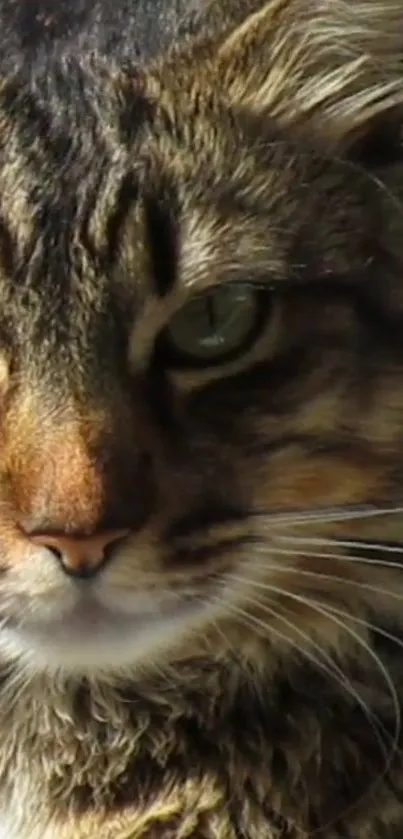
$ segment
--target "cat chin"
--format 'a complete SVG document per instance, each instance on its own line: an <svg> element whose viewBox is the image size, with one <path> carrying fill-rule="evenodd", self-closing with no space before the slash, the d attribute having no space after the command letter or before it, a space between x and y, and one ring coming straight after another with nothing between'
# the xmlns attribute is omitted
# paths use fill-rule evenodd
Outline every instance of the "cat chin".
<svg viewBox="0 0 403 839"><path fill-rule="evenodd" d="M9 625L2 628L0 635L0 656L4 662L17 660L33 672L62 673L85 677L131 673L158 664L162 665L169 657L170 652L205 620L203 607L182 609L181 613L167 617L155 615L124 617L111 615L94 623L87 621L49 621L32 623L23 627Z"/></svg>

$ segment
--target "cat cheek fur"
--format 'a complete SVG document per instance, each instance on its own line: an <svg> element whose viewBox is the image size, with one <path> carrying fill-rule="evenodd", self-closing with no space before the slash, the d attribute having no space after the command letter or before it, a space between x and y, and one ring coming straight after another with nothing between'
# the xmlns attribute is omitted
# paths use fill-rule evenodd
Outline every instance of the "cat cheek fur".
<svg viewBox="0 0 403 839"><path fill-rule="evenodd" d="M0 90L0 340L10 366L0 378L0 809L12 839L215 839L307 837L318 831L326 839L396 839L403 829L400 710L403 681L401 660L403 403L401 330L402 172L400 141L403 97L401 36L403 16L400 2L300 0L207 0L188 21L188 34L151 60L148 48L141 68L127 65L136 24L132 7L109 3L88 5L85 27L59 40L60 52L47 44L63 24L65 6L0 2L0 21L10 33L0 51L5 71ZM280 317L233 366L177 371L156 351L174 313L200 292L245 280L279 301ZM81 540L118 528L130 530L93 577L79 580L61 569L60 557L29 539L37 532ZM165 612L167 596L194 609L173 627ZM28 50L22 10L43 41Z"/></svg>

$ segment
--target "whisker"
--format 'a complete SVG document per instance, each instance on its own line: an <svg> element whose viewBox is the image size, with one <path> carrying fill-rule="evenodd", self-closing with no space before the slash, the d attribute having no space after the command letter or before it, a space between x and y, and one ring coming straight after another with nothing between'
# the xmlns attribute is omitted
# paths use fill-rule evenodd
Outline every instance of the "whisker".
<svg viewBox="0 0 403 839"><path fill-rule="evenodd" d="M317 658L308 648L302 647L281 631L242 609L238 604L223 602L220 597L216 599L237 616L242 615L245 626L263 628L268 635L272 633L294 649L316 667L334 680L359 704L373 731L380 747L386 763L388 759L387 745L381 737L380 729L388 739L390 736L379 719L362 699L349 680L327 652L306 633L278 612L278 608L275 609L267 605L266 598L264 603L251 598L245 598L256 606L256 602L266 612L276 619L282 622L318 652L321 658ZM273 598L272 602L279 606Z"/></svg>
<svg viewBox="0 0 403 839"><path fill-rule="evenodd" d="M305 537L284 534L276 535L276 541L280 541L295 542L299 544L304 544L322 546L330 546L335 545L358 550L366 550L381 551L385 553L398 554L403 554L403 546L386 544L381 542L357 541L341 538Z"/></svg>
<svg viewBox="0 0 403 839"><path fill-rule="evenodd" d="M28 687L33 678L32 674L24 665L23 656L19 656L17 661L12 664L6 674L6 678L2 687L5 699L7 704L17 705Z"/></svg>
<svg viewBox="0 0 403 839"><path fill-rule="evenodd" d="M390 641L403 650L403 640L379 626L363 618L358 617L334 606L326 605L326 613L336 614L362 626ZM401 712L399 700L396 688L386 668L382 665L382 674L386 673L388 676L388 687L393 686L393 695L391 694L395 716L395 731L393 739L393 751L391 758L395 752L399 752L398 743L401 730ZM354 632L342 622L337 621L342 627L355 636ZM371 653L375 659L381 665L381 660L372 650ZM370 652L371 648L361 638L361 642ZM316 600L312 600L312 604L313 608L317 608Z"/></svg>
<svg viewBox="0 0 403 839"><path fill-rule="evenodd" d="M231 574L231 577L234 581L273 593L277 593L293 599L303 599L301 600L317 603L313 598L307 598L303 595L295 594L291 592L261 581L256 581L249 577L240 575ZM363 625L378 634L395 643L403 649L403 640L381 628L377 625L344 611L340 610L333 606L326 604L325 609L333 612L339 612L345 617ZM274 566L270 565L268 570L278 570L286 572L301 574L313 577L323 578L332 580L335 579L332 575L324 575L320 573L306 571L293 568L285 568L282 566ZM376 592L391 594L393 593L381 589L375 588ZM345 582L343 578L336 578L343 582L355 584L355 581L347 580Z"/></svg>
<svg viewBox="0 0 403 839"><path fill-rule="evenodd" d="M362 708L368 721L374 720L376 724L382 729L382 724L377 715L373 713L354 688L351 682L332 658L322 647L292 621L286 618L278 612L278 608L279 604L273 598L271 602L277 606L277 609L267 606L266 597L264 601L257 601L253 598L243 598L254 604L258 603L259 607L283 623L305 641L309 646L314 648L326 664L320 659L312 658L313 663L318 667L319 663L322 670L344 688L358 703ZM379 735L379 732L374 728L379 743L383 751L385 745ZM292 614L291 610L287 610L284 606L284 610Z"/></svg>
<svg viewBox="0 0 403 839"><path fill-rule="evenodd" d="M281 595L307 606L333 622L350 635L358 645L362 647L373 661L382 676L387 687L391 698L394 712L394 729L393 734L389 734L382 724L382 729L387 737L391 742L390 750L383 769L370 785L366 793L382 780L388 772L394 755L399 753L398 745L401 728L401 715L397 691L389 672L381 660L366 642L350 627L333 614L321 606L314 600L274 586L270 586L271 592ZM364 798L364 793L354 804L345 809L341 815L345 815L354 806ZM377 631L377 627L368 622L367 627ZM330 826L333 822L321 826L321 830ZM354 620L353 616L345 613L345 617ZM244 584L249 581L245 578L239 578ZM267 634L270 634L271 628L266 628ZM253 617L245 613L249 619Z"/></svg>
<svg viewBox="0 0 403 839"><path fill-rule="evenodd" d="M389 691L393 706L394 716L394 727L393 736L386 732L391 742L391 748L383 769L370 785L366 793L374 788L387 774L391 766L394 755L399 754L399 738L401 730L401 711L397 691L393 681L387 669L384 665L381 660L366 642L352 629L325 608L320 607L315 600L308 598L303 598L306 602L306 604L317 611L325 617L328 617L348 633L370 656L379 670L384 679ZM349 620L360 623L375 632L379 632L379 627L367 621L363 622L346 612L341 612L342 615ZM384 633L382 630L380 634L390 639L394 638L388 633ZM355 807L364 797L364 793L354 804ZM352 809L352 805L344 810L343 815ZM321 829L330 826L331 822L326 825L321 826ZM399 642L399 646L403 646L398 639L393 639ZM385 731L383 724L381 729Z"/></svg>
<svg viewBox="0 0 403 839"><path fill-rule="evenodd" d="M354 621L354 622L364 626L374 632L380 635L398 646L403 650L403 639L401 639L397 636L385 630L379 626L363 618L360 618L355 615L351 615L347 612L333 606L327 605L326 609Z"/></svg>
<svg viewBox="0 0 403 839"><path fill-rule="evenodd" d="M227 637L225 633L219 625L218 621L213 618L212 623L216 632L223 640L225 645L227 646L235 660L239 657L235 649L235 648Z"/></svg>
<svg viewBox="0 0 403 839"><path fill-rule="evenodd" d="M348 168L360 174L388 197L395 210L401 215L403 214L403 207L397 195L392 192L385 182L371 171L361 166L354 161L337 157L336 159L344 168Z"/></svg>
<svg viewBox="0 0 403 839"><path fill-rule="evenodd" d="M360 581L336 575L288 566L274 563L270 560L267 564L253 562L254 567L265 570L306 577L322 579L322 580L339 582L345 585L364 589L371 592L391 597L399 601L403 601L403 595L391 590ZM298 554L293 551L281 551L282 555L298 558ZM309 554L309 556L315 558L322 555ZM265 585L260 580L259 585Z"/></svg>
<svg viewBox="0 0 403 839"><path fill-rule="evenodd" d="M349 504L351 505L339 506L319 507L313 510L312 507L308 508L295 508L291 510L284 511L280 510L262 511L257 510L253 515L259 518L265 518L270 525L279 525L284 524L301 525L313 523L331 523L361 519L371 519L377 517L403 514L403 506L375 505L371 505Z"/></svg>
<svg viewBox="0 0 403 839"><path fill-rule="evenodd" d="M251 580L248 578L236 575L231 575L231 578L243 584L251 584L258 589L262 586L274 594L274 593L292 600L312 608L324 617L329 618L339 625L342 629L348 632L360 646L362 646L372 659L381 673L390 692L396 713L396 731L394 737L395 747L396 747L401 725L401 721L400 708L396 688L387 670L380 659L363 639L348 626L327 611L327 607L323 607L315 600L277 586L266 584ZM384 634L384 631L367 621L365 625L373 631ZM345 612L344 616L357 622L355 617ZM387 632L385 637L390 637Z"/></svg>
<svg viewBox="0 0 403 839"><path fill-rule="evenodd" d="M275 554L287 556L303 556L333 560L347 560L352 563L356 562L357 564L366 565L373 565L385 568L396 568L403 572L403 564L399 562L388 561L372 558L353 556L347 554L343 554L330 552L321 552L304 550L302 552L298 550L298 544L293 551L282 548L277 548L275 544L274 544L272 549Z"/></svg>
<svg viewBox="0 0 403 839"><path fill-rule="evenodd" d="M221 598L215 596L214 600L237 616L241 615L246 623L247 619L249 626L255 626L265 630L265 634L275 633L277 637L284 641L292 647L300 654L305 657L317 667L323 670L333 678L339 669L328 654L317 644L310 639L308 635L278 613L277 609L269 607L264 601L264 610L284 623L306 641L309 640L309 646L316 648L324 658L330 662L330 666L328 666L309 652L306 648L302 647L285 634L244 610L238 604L232 603L228 603ZM349 683L341 670L341 683L344 688ZM256 603L255 599L249 598L245 598L251 602ZM272 601L276 606L278 605L273 597ZM359 701L358 697L353 697ZM263 604L258 601L262 607Z"/></svg>

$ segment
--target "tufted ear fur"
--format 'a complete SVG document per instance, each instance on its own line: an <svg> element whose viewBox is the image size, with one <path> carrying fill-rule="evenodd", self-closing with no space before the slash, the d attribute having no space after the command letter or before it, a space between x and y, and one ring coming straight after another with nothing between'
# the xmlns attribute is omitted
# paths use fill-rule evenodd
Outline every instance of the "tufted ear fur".
<svg viewBox="0 0 403 839"><path fill-rule="evenodd" d="M299 126L335 149L347 148L374 134L386 142L386 135L396 132L396 117L403 105L403 6L401 0L269 0L256 12L256 3L252 3L253 12L223 37L214 58L214 77L219 79L231 104L261 114L266 113L284 125Z"/></svg>

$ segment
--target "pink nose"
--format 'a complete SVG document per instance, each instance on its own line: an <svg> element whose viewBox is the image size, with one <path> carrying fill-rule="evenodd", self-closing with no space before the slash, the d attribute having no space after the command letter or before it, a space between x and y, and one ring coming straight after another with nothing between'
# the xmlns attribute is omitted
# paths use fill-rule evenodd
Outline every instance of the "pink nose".
<svg viewBox="0 0 403 839"><path fill-rule="evenodd" d="M86 537L73 537L65 535L53 535L45 533L30 534L29 539L36 544L48 549L54 554L61 564L64 571L68 574L79 577L91 577L97 574L110 556L110 549L113 545L121 540L128 534L129 530L109 530Z"/></svg>

